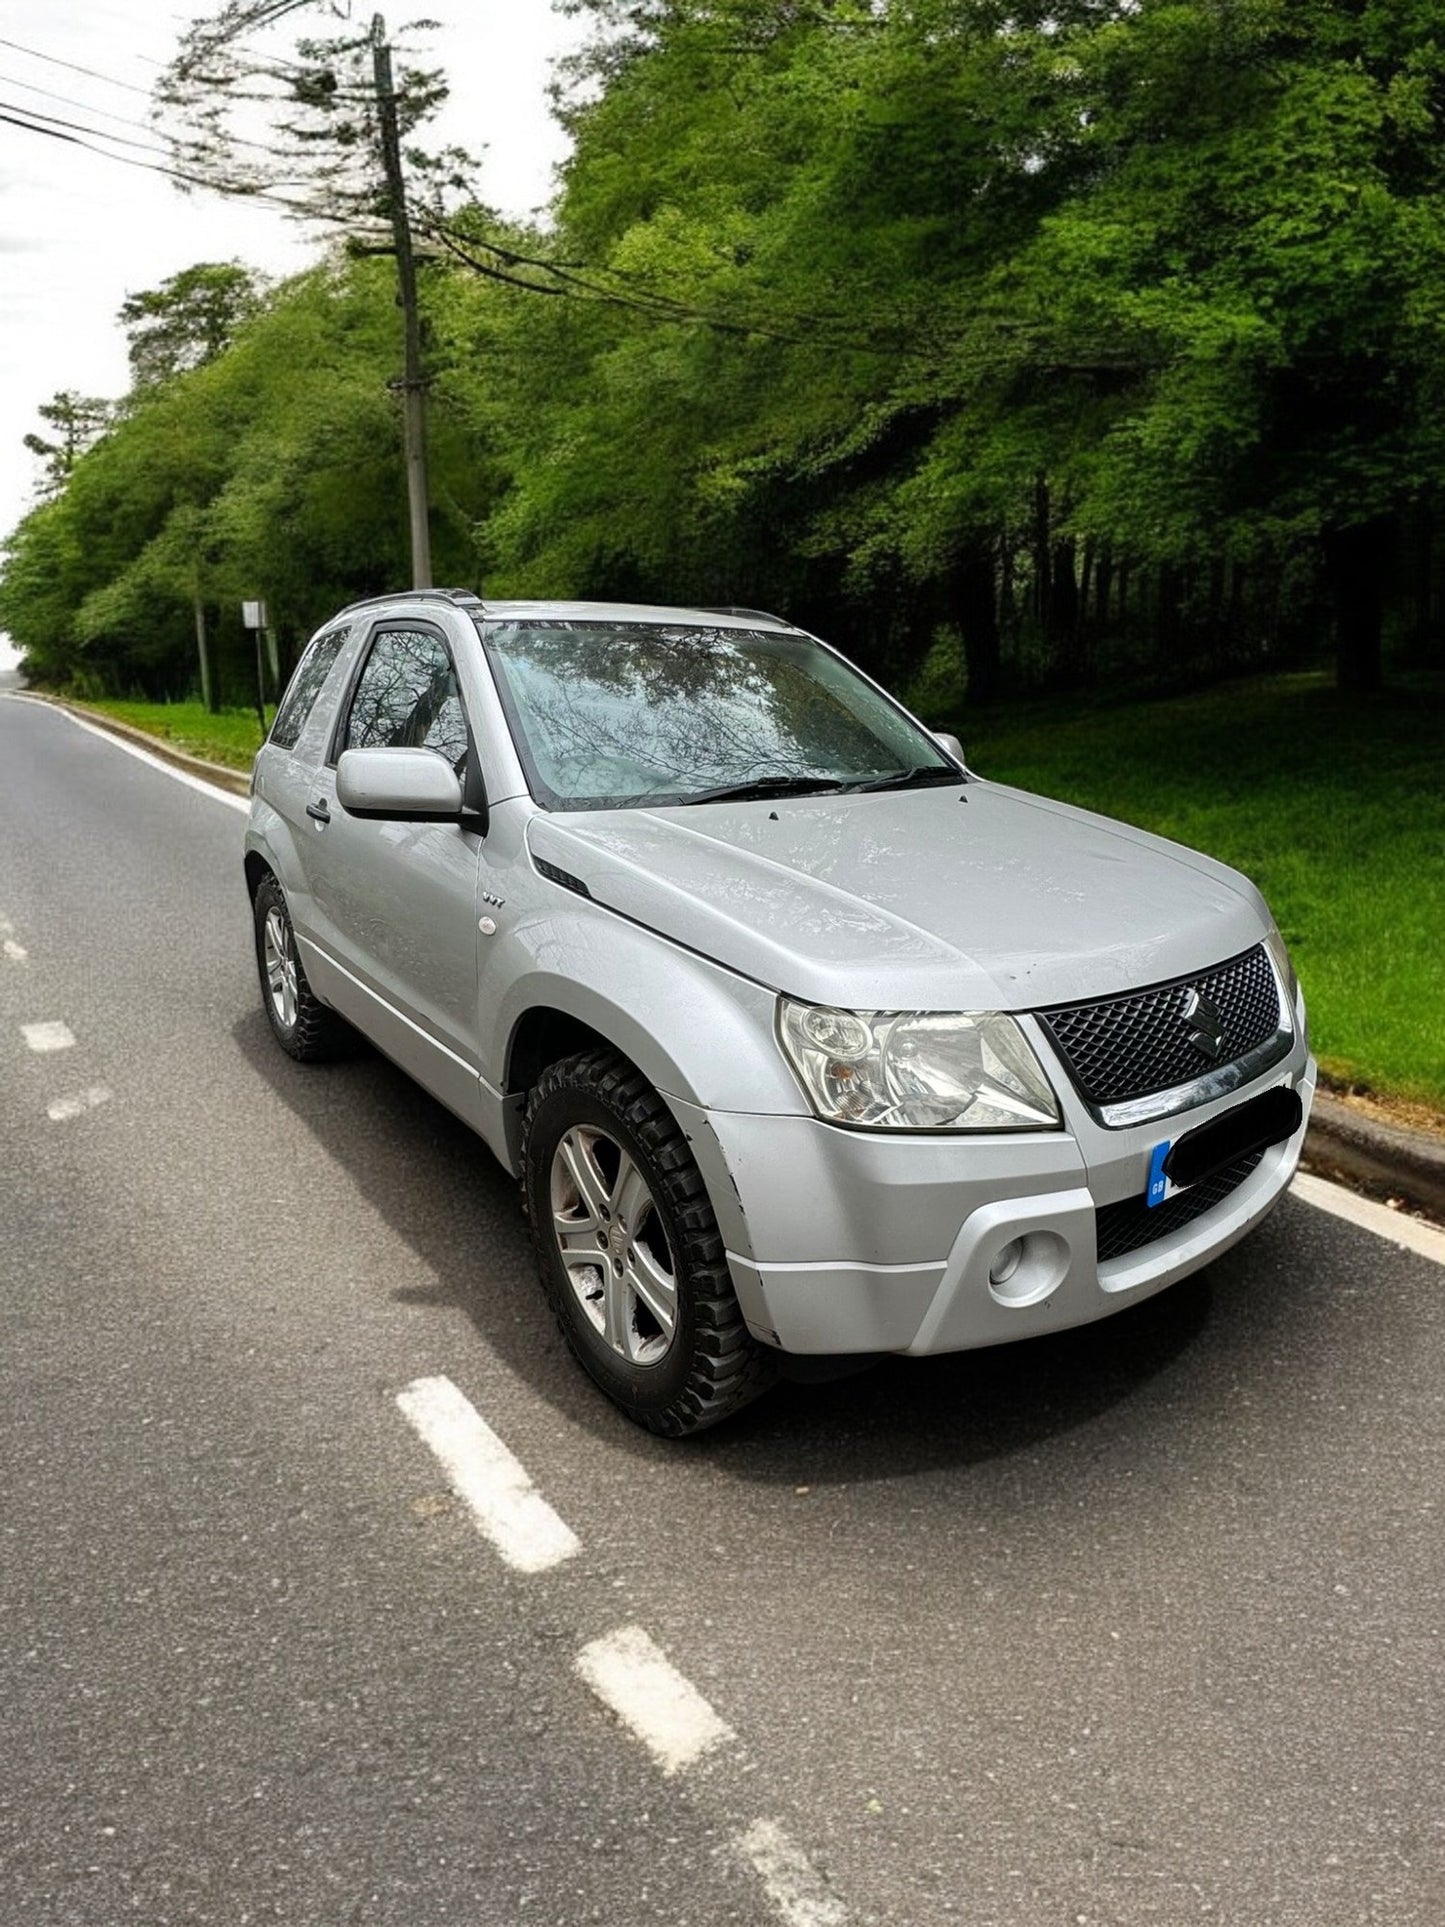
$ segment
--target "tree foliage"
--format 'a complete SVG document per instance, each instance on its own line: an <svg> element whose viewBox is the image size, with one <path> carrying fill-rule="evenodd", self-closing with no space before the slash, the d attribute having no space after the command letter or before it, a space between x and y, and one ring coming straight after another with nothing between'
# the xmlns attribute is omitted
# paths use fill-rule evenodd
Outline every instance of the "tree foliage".
<svg viewBox="0 0 1445 1927"><path fill-rule="evenodd" d="M58 391L49 401L39 405L36 411L55 439L31 432L24 436L23 445L42 462L41 493L48 495L63 489L79 457L104 431L110 420L113 406L103 398L83 395L73 390Z"/></svg>
<svg viewBox="0 0 1445 1927"><path fill-rule="evenodd" d="M0 621L24 648L34 671L53 681L159 696L184 694L194 674L194 612L197 599L218 619L223 685L240 698L252 685L247 642L240 626L240 601L264 596L288 657L329 606L393 585L404 576L406 538L395 398L388 386L396 360L390 264L337 257L267 295L219 357L134 392L111 433L78 462L63 496L27 517L10 539L0 583ZM444 425L435 439L439 552L455 574L470 566L469 531L479 511L459 437Z"/></svg>
<svg viewBox="0 0 1445 1927"><path fill-rule="evenodd" d="M1436 535L1445 462L1445 38L1426 0L570 0L595 31L558 83L558 108L575 142L548 228L530 232L423 191L418 216L435 252L425 278L440 573L512 592L779 605L892 675L917 675L942 707L1023 681L1202 674L1335 642L1344 679L1365 687L1380 674L1381 639L1439 655L1442 614ZM11 542L0 615L27 648L138 675L153 649L179 669L186 595L268 594L297 636L338 597L403 581L390 289L373 263L336 261L265 297L219 354L165 366ZM335 136L357 103L341 81L305 109ZM292 92L336 72L307 41L289 70Z"/></svg>
<svg viewBox="0 0 1445 1927"><path fill-rule="evenodd" d="M243 323L259 310L260 288L255 276L240 263L198 263L167 278L158 288L126 296L117 317L128 336L132 379L137 389L150 388L215 359L229 347Z"/></svg>

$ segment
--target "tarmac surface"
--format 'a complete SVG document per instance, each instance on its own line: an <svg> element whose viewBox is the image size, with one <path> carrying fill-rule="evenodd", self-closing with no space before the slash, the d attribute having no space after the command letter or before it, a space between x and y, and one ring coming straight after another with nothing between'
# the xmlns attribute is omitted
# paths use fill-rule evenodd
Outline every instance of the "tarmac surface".
<svg viewBox="0 0 1445 1927"><path fill-rule="evenodd" d="M513 1186L466 1130L375 1054L307 1070L275 1049L258 1004L236 800L194 788L49 708L0 699L0 1115L7 1149L0 1198L0 1923L612 1923L1070 1927L1223 1921L1242 1927L1432 1927L1444 1917L1445 1304L1440 1263L1295 1199L1210 1270L1128 1313L1064 1337L778 1390L729 1428L678 1447L631 1428L577 1374L542 1306ZM531 1572L514 1562L406 1417L408 1390L444 1377L576 1539L576 1551ZM589 1654L660 1654L718 1723L679 1757L593 1684Z"/></svg>

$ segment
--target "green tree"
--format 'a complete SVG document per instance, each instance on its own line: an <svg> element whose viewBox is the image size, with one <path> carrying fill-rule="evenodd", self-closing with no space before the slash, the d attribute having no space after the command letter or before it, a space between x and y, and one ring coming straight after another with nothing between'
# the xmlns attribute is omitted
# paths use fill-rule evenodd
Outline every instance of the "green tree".
<svg viewBox="0 0 1445 1927"><path fill-rule="evenodd" d="M904 660L942 622L961 628L975 700L995 686L1001 606L1038 627L1054 672L1085 673L1088 622L1123 620L1126 582L1146 582L1156 661L1178 667L1202 627L1228 647L1243 582L1287 582L1303 611L1311 578L1332 596L1341 680L1366 688L1380 675L1381 619L1398 530L1439 511L1442 56L1430 6L1214 0L1002 7L965 0L895 0L887 7L774 0L598 2L599 37L582 63L557 248L634 307L542 324L558 346L516 426L517 485L490 532L507 567L686 580L718 567L738 579L760 534L796 606L841 611L856 635L864 598L896 609L903 640L862 633L865 648ZM618 472L635 449L648 451L646 477Z"/></svg>
<svg viewBox="0 0 1445 1927"><path fill-rule="evenodd" d="M1341 679L1368 689L1410 594L1415 634L1440 634L1435 531L1442 507L1445 196L1439 129L1445 62L1426 0L1053 0L577 0L598 30L560 95L575 145L551 226L540 234L425 195L418 213L435 253L421 285L434 413L433 519L441 574L503 590L781 606L897 680L928 669L937 701L985 701L1008 680L1208 674L1335 633ZM335 259L264 298L212 360L186 346L133 394L123 420L76 461L55 507L17 532L0 595L68 663L77 648L97 674L175 676L189 659L188 596L214 608L263 592L294 638L334 600L402 581L392 299L388 270L370 258ZM339 70L307 56L275 83L315 94L365 148L365 102ZM40 555L54 556L64 596L40 592Z"/></svg>
<svg viewBox="0 0 1445 1927"><path fill-rule="evenodd" d="M37 412L55 436L52 441L32 432L23 437L24 446L43 463L42 493L51 494L63 489L80 455L106 430L111 416L111 404L101 398L83 395L73 390L58 391L49 401L38 406Z"/></svg>
<svg viewBox="0 0 1445 1927"><path fill-rule="evenodd" d="M225 263L198 263L167 278L158 288L127 296L119 311L118 321L128 334L132 378L137 389L149 388L216 359L231 344L241 326L260 309L262 288L251 271L236 261Z"/></svg>
<svg viewBox="0 0 1445 1927"><path fill-rule="evenodd" d="M196 610L200 604L216 654L217 684L235 697L252 686L253 670L239 615L243 598L264 596L288 660L316 623L343 601L391 587L406 576L406 529L396 510L401 475L394 396L387 388L394 324L387 264L340 255L273 290L217 358L137 393L105 439L79 460L62 496L21 523L0 576L2 618L43 681L83 681L119 694L134 686L155 697L183 693L196 673ZM435 439L438 555L452 579L474 575L471 530L484 509L472 441L463 428L444 421Z"/></svg>

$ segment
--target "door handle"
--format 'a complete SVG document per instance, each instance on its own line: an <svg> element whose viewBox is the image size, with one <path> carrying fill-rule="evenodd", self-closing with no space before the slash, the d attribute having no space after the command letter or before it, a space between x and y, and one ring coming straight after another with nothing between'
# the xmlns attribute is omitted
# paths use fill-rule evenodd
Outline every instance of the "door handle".
<svg viewBox="0 0 1445 1927"><path fill-rule="evenodd" d="M326 824L331 820L330 811L326 801L322 798L309 802L306 806L306 813L320 824Z"/></svg>

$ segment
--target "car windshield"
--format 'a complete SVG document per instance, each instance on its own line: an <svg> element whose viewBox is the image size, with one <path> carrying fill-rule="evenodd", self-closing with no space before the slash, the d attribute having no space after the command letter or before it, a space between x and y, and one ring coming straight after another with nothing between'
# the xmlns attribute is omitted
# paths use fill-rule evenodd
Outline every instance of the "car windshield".
<svg viewBox="0 0 1445 1927"><path fill-rule="evenodd" d="M739 628L628 622L479 621L534 795L548 807L560 810L698 804L730 797L778 796L964 780L929 737L838 657L804 636Z"/></svg>

